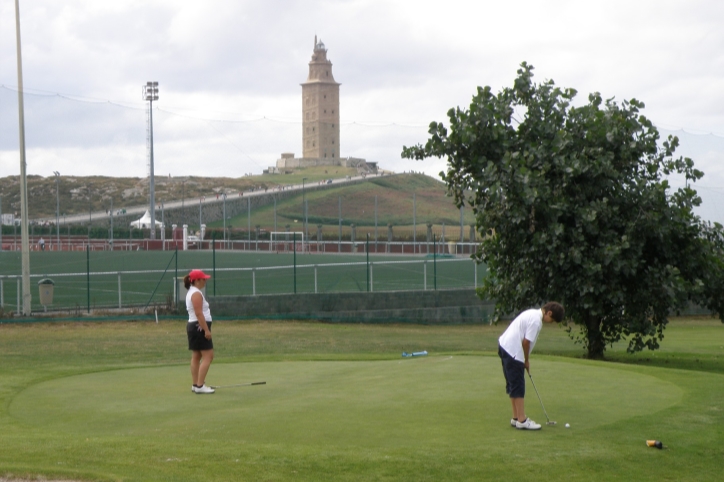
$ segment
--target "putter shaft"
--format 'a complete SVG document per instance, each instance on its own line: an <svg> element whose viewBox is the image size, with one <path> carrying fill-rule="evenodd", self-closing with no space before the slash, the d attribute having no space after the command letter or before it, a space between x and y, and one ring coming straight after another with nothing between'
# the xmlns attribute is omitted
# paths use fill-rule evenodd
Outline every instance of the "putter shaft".
<svg viewBox="0 0 724 482"><path fill-rule="evenodd" d="M551 421L546 411L541 398L530 373L528 370L528 374L530 379L538 398L545 415L547 420L547 425L556 425L557 422L553 421Z"/></svg>
<svg viewBox="0 0 724 482"><path fill-rule="evenodd" d="M216 386L212 386L210 387L214 389L223 388L228 388L245 386L262 385L266 384L266 381L260 381L262 382L257 382L238 384L234 385Z"/></svg>

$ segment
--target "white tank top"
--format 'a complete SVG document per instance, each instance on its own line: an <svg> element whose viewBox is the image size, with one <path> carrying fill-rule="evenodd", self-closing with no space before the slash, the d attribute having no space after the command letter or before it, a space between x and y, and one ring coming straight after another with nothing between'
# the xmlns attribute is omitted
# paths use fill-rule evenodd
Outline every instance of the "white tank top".
<svg viewBox="0 0 724 482"><path fill-rule="evenodd" d="M193 294L197 292L201 294L203 302L202 303L202 311L204 318L206 322L211 322L212 320L210 312L210 308L208 303L203 294L199 289L192 285L189 289L186 296L186 304L187 310L189 314L189 323L197 322L198 321L192 302L191 298Z"/></svg>

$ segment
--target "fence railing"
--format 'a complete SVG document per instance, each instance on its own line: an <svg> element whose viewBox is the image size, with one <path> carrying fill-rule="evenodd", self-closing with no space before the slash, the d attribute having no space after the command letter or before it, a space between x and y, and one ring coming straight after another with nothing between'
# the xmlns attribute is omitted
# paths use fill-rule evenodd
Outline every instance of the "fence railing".
<svg viewBox="0 0 724 482"><path fill-rule="evenodd" d="M433 254L421 259L397 260L380 259L337 262L308 262L314 255L296 255L292 264L248 267L228 265L228 256L239 256L221 251L203 264L197 262L193 265L213 275L206 287L207 295L216 296L346 292L367 292L475 288L482 282L486 270L471 259ZM32 292L32 311L75 311L82 312L101 309L143 308L148 306L183 307L185 294L181 278L188 272L188 265L181 269L169 259L168 267L163 269L107 271L103 270L80 272L51 272L41 275L31 274L31 290L41 278L51 278L54 283L53 303L45 307L40 304L37 290ZM21 310L21 275L0 275L0 306L5 312ZM292 262L290 254L282 255Z"/></svg>
<svg viewBox="0 0 724 482"><path fill-rule="evenodd" d="M292 240L221 240L197 240L192 238L187 244L187 250L210 250L215 249L241 251L293 252L296 247L296 252L315 253L363 253L367 252L375 254L435 254L469 255L475 253L479 243L475 242L391 241L374 240L340 241L327 240L319 241L314 240L301 242L298 238L296 243ZM120 239L111 241L81 237L61 238L61 242L57 243L55 238L46 240L42 249L38 243L38 239L31 239L30 244L32 251L114 251L142 251L153 250L170 251L183 249L183 240ZM20 251L21 245L19 241L3 242L2 251Z"/></svg>

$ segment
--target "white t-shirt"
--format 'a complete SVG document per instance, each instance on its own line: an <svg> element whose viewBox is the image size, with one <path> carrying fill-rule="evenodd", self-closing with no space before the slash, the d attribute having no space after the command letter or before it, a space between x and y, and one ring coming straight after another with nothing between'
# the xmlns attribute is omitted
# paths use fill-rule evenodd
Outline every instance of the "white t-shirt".
<svg viewBox="0 0 724 482"><path fill-rule="evenodd" d="M204 318L206 322L211 322L212 320L210 312L210 308L208 303L203 294L199 289L192 285L190 286L186 296L186 304L187 310L189 314L189 323L196 322L198 321L193 305L191 298L193 294L197 292L201 294L202 298L202 311Z"/></svg>
<svg viewBox="0 0 724 482"><path fill-rule="evenodd" d="M499 338L499 345L509 354L518 361L525 362L525 357L522 344L524 338L530 342L530 349L529 353L532 351L542 327L543 314L541 309L535 308L524 311L514 319L506 330Z"/></svg>

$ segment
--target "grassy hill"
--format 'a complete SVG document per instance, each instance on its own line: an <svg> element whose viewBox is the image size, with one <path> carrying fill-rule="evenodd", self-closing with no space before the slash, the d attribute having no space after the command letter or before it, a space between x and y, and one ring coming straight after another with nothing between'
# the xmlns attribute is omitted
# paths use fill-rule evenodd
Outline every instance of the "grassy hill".
<svg viewBox="0 0 724 482"><path fill-rule="evenodd" d="M349 237L352 223L357 227L357 239L363 239L365 233L374 234L376 201L378 234L379 238L386 238L387 225L392 223L396 237L400 236L420 239L425 236L427 223L432 223L434 232L441 235L443 223L447 228L448 235L459 236L460 211L446 194L445 185L434 178L420 174L405 174L390 176L371 176L365 182L315 189L324 180L356 175L356 170L338 167L317 167L297 170L291 174L250 176L239 178L169 177L159 176L155 178L157 203L181 200L196 200L202 196L211 197L222 192L232 195L241 192L259 189L272 189L276 186L301 184L303 178L308 187L303 194L308 203L308 231L310 235L316 234L317 225L322 225L325 238L336 239L339 232L340 200L343 237ZM111 208L111 201L114 210L148 204L148 178L72 177L61 176L59 183L60 201L60 215L104 211ZM286 225L299 232L304 222L302 192L289 197L280 199L276 207L276 226L274 204L252 209L250 221L245 212L226 220L226 227L232 229L245 240L247 225L258 226L265 230L285 230ZM28 176L29 218L55 217L56 199L55 177ZM3 213L19 213L19 177L0 178L0 193ZM470 225L475 222L472 210L467 208L462 211L466 239ZM224 224L223 220L206 223L208 228L221 228ZM413 223L417 227L413 236Z"/></svg>
<svg viewBox="0 0 724 482"><path fill-rule="evenodd" d="M309 190L304 194L308 204L308 220L310 233L316 231L316 225L321 224L328 228L338 226L340 199L341 203L343 226L348 227L351 223L362 228L375 226L375 197L377 201L377 224L380 229L386 229L388 222L397 227L411 227L413 223L413 211L416 211L415 219L419 232L424 231L426 223L431 223L439 227L443 222L446 226L455 227L460 225L460 211L446 194L445 184L433 178L419 174L403 174L401 175L369 178L367 182L319 190ZM277 229L281 231L286 224L300 226L304 219L302 193L277 203ZM269 205L251 211L251 225L266 227L274 225L274 205ZM248 221L246 213L227 220L227 225L246 228ZM472 209L464 209L464 222L467 227L475 222ZM222 227L223 221L209 223L209 227Z"/></svg>
<svg viewBox="0 0 724 482"><path fill-rule="evenodd" d="M272 188L279 185L298 184L305 178L310 183L330 178L335 179L357 174L355 169L338 167L319 167L301 170L292 174L249 176L237 178L209 178L192 176L180 177L155 176L155 198L158 203L186 199L192 199L224 192L231 194L257 189ZM110 209L112 203L114 209L149 204L149 178L141 178L90 176L91 177L61 176L59 180L59 197L60 215L84 213ZM56 181L54 176L46 177L34 175L27 177L28 199L28 214L30 219L54 217L56 209ZM0 177L0 190L1 208L3 213L16 213L20 217L20 189L19 176Z"/></svg>

